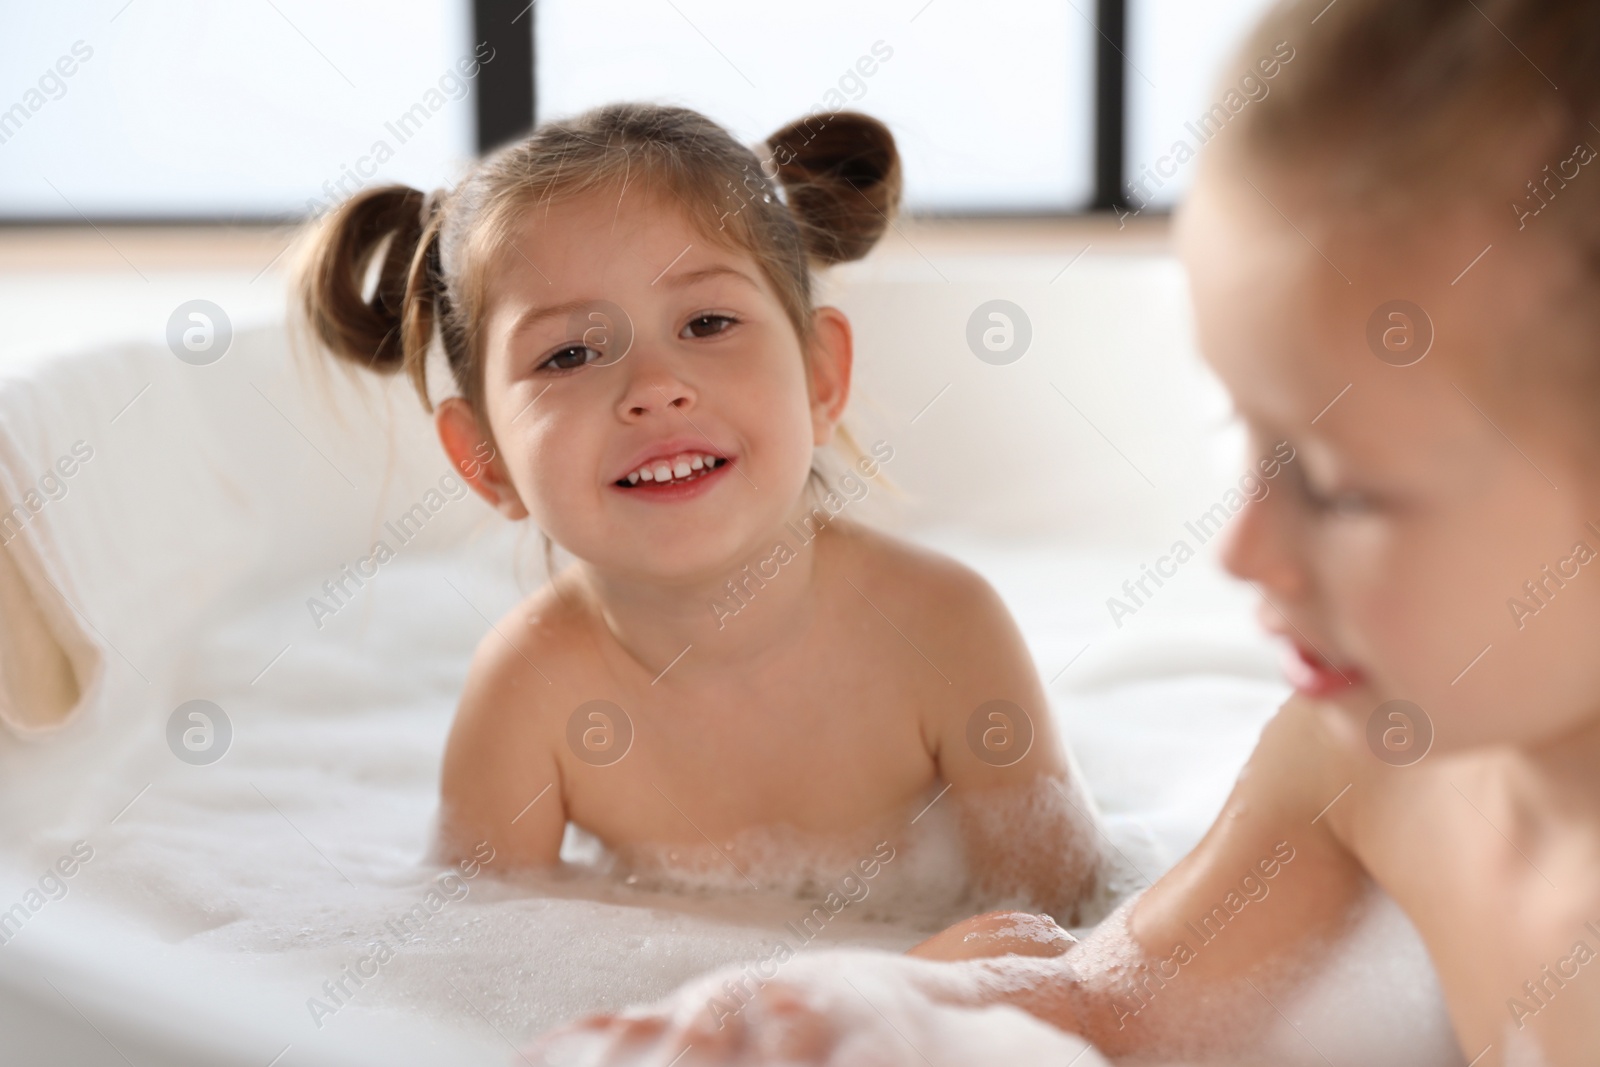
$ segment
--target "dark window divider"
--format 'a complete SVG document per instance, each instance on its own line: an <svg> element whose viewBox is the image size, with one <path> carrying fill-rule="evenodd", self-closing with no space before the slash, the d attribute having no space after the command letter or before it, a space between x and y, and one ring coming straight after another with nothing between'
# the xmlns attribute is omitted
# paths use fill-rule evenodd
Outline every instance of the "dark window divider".
<svg viewBox="0 0 1600 1067"><path fill-rule="evenodd" d="M536 20L537 6L535 0L472 0L474 45L486 43L493 49L493 61L480 67L475 96L477 150L481 154L527 134L535 126L536 84L534 78Z"/></svg>
<svg viewBox="0 0 1600 1067"><path fill-rule="evenodd" d="M1096 14L1097 28L1095 70L1095 136L1094 156L1095 192L1091 208L1098 211L1115 211L1128 207L1124 185L1125 172L1127 0L1098 0Z"/></svg>

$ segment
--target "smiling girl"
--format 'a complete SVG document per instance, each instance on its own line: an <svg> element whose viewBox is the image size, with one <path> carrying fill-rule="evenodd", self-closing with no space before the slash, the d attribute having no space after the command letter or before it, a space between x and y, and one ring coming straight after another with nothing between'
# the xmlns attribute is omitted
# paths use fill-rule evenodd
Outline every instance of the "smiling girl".
<svg viewBox="0 0 1600 1067"><path fill-rule="evenodd" d="M840 498L815 467L816 451L837 438L851 383L852 333L844 314L812 303L812 269L863 256L883 233L899 199L900 166L891 135L878 121L847 113L816 116L775 133L757 155L700 114L678 108L620 104L551 124L482 161L454 191L428 194L395 186L365 191L341 206L321 234L301 286L308 321L334 356L377 371L409 373L427 405L428 352L441 354L456 391L436 408L442 445L476 491L510 521L529 520L577 560L492 627L476 652L444 757L439 848L445 859L484 839L511 865L554 865L569 821L595 836L629 867L693 873L739 889L780 881L797 866L833 880L852 863L891 855L930 803L957 815L978 896L1026 898L1067 919L1100 881L1091 810L1052 728L1045 695L1014 625L989 585L961 565L838 516ZM851 456L868 480L894 455L890 441ZM852 474L842 484L853 499L865 484ZM367 294L362 281L376 258L377 283Z"/></svg>

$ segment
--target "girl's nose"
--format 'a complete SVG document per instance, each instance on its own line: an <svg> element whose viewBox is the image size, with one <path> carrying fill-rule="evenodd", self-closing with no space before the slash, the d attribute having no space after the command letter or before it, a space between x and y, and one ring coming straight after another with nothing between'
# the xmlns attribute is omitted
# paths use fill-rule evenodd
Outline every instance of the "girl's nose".
<svg viewBox="0 0 1600 1067"><path fill-rule="evenodd" d="M696 405L697 391L679 376L666 361L635 350L623 364L632 363L630 380L619 402L618 414L626 421L636 421L657 413L678 412L685 414Z"/></svg>
<svg viewBox="0 0 1600 1067"><path fill-rule="evenodd" d="M1304 534L1293 520L1286 498L1282 498L1278 490L1258 500L1248 499L1225 533L1220 552L1220 562L1231 575L1259 586L1275 600L1279 598L1293 600L1305 592L1307 585L1305 574L1297 549Z"/></svg>

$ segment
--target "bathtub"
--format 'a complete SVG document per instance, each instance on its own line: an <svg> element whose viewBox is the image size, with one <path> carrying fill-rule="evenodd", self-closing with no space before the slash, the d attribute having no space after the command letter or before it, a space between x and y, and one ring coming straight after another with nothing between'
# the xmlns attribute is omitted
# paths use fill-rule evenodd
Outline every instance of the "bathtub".
<svg viewBox="0 0 1600 1067"><path fill-rule="evenodd" d="M0 736L0 1064L440 1064L517 1062L515 1048L543 1029L586 1012L650 1000L711 967L761 956L796 902L726 900L590 881L528 885L496 878L493 860L448 882L421 863L436 799L440 750L471 651L492 620L542 579L534 534L507 526L472 496L430 498L448 469L406 385L363 381L300 359L274 315L239 327L225 356L203 367L180 361L152 331L163 311L127 340L8 360L0 386L0 467L13 494L82 441L94 451L21 533L92 647L82 709L60 729ZM1224 402L1188 344L1181 275L1164 255L1089 255L1059 287L1052 255L941 259L942 282L917 260L876 260L839 271L829 292L857 324L857 436L893 443L892 492L873 493L859 514L961 558L991 580L1019 620L1062 728L1106 818L1107 843L1140 878L1156 878L1200 838L1285 687L1250 619L1250 597L1219 574L1211 544L1129 614L1109 605L1235 485L1236 437L1223 425ZM1331 992L1271 1042L1269 1063L1321 1062L1317 1042L1380 1062L1455 1063L1433 979L1403 918L1387 913L1377 945L1412 939L1402 992L1352 1007ZM1003 367L977 359L966 343L968 313L1001 294L1028 310L1034 340L1024 358ZM904 950L926 927L867 912L842 915L815 944ZM356 586L341 577L387 538L395 555ZM239 279L217 278L185 290L243 291ZM1399 1030L1424 1036L1401 1054L1387 1037ZM1351 1039L1344 1011L1362 1010L1365 1036Z"/></svg>

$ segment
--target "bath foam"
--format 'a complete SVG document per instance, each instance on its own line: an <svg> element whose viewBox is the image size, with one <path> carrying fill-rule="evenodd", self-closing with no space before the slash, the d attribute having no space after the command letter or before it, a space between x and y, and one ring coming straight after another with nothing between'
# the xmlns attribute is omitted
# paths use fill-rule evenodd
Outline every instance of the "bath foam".
<svg viewBox="0 0 1600 1067"><path fill-rule="evenodd" d="M899 916L904 922L936 923L951 914L964 890L962 849L949 818L931 813L916 825L909 825L909 815L837 835L808 833L787 825L746 828L715 844L633 845L614 854L599 850L604 859L594 865L626 885L667 893L726 896L768 894L808 906L833 896L849 903L850 912L861 917Z"/></svg>
<svg viewBox="0 0 1600 1067"><path fill-rule="evenodd" d="M73 880L70 897L50 905L3 952L28 953L53 927L76 924L89 904L158 942L177 966L192 958L197 973L286 975L287 988L253 1017L297 1043L290 1059L320 1063L315 1048L292 1035L313 1026L305 1002L367 952L389 923L414 905L441 871L422 864L436 807L440 753L484 616L496 618L516 600L517 588L488 563L498 543L516 540L517 530L472 544L465 552L395 559L361 601L314 631L305 618L305 590L285 590L278 600L229 606L239 612L219 618L184 649L169 694L150 665L152 688L133 677L102 734L0 749L7 803L0 806L6 860L16 860L19 887L82 837L96 849L95 859ZM770 954L786 923L797 919L794 896L748 891L736 895L657 891L576 865L541 879L499 880L492 862L466 898L442 908L319 1032L326 1039L355 1033L363 1017L464 1029L505 1050L497 1029L516 1042L598 1009L646 1003L713 969L736 968ZM1225 797L1269 707L1282 696L1279 684L1223 671L1199 677L1201 659L1147 643L1117 678L1079 673L1093 665L1098 649L1064 677L1094 683L1055 708L1106 812L1105 830L1115 851L1152 878L1195 843ZM1015 610L1038 658L1062 663L1089 635L1058 590L1086 587L1101 563L1061 553L986 549L960 553L992 579ZM180 764L166 748L162 730L174 705L195 696L217 701L234 720L234 744L224 759L205 768ZM859 918L853 903L783 972L829 952L824 945L883 949L885 960L927 936L922 924ZM385 1062L474 1063L416 1044L416 1059ZM109 978L138 970L119 961L101 961ZM912 869L915 854L897 856L883 874ZM1392 1022L1383 1005L1360 1000L1358 1010ZM875 885L860 914L893 896ZM1221 624L1207 616L1197 634L1215 635ZM917 825L943 815L944 798ZM840 872L819 866L824 883Z"/></svg>
<svg viewBox="0 0 1600 1067"><path fill-rule="evenodd" d="M948 799L952 817L966 833L987 843L983 862L968 862L966 873L967 892L962 902L969 913L1005 909L1049 913L1062 927L1085 928L1103 920L1119 902L1148 883L1127 854L1138 849L1118 847L1107 832L1094 801L1084 787L1081 773L1074 774L1072 787L1046 777L1024 786L993 788L962 796L952 793ZM1055 887L1049 892L1027 891L1027 886Z"/></svg>
<svg viewBox="0 0 1600 1067"><path fill-rule="evenodd" d="M930 932L979 911L1010 909L1051 913L1062 925L1084 925L1103 916L1122 897L1139 886L1138 875L1083 822L1094 805L1087 796L1069 797L1056 781L1042 780L1022 786L995 788L965 797L936 783L898 816L840 835L809 834L788 826L749 828L716 843L634 846L613 855L588 836L570 827L562 857L611 873L626 884L658 891L744 895L756 890L787 896L809 905L845 900L857 918L897 921ZM979 832L990 844L986 864L975 866L966 854L964 833ZM1067 888L1045 898L1020 888L1022 883ZM1081 905L1073 899L1081 882L1086 896ZM1075 826L1082 830L1073 839L1062 828Z"/></svg>
<svg viewBox="0 0 1600 1067"><path fill-rule="evenodd" d="M1074 942L1072 936L1047 916L1019 913L994 931L1000 937L1026 941L1056 949L1061 949ZM969 934L968 938L976 936Z"/></svg>
<svg viewBox="0 0 1600 1067"><path fill-rule="evenodd" d="M1168 985L1152 988L1141 965L1151 961L1134 947L1125 923L1138 898L1130 899L1063 961L1073 973L1097 975L1096 985L1121 990L1123 1007L1134 1006L1142 995L1141 1022L1161 1046L1161 1054L1139 1060L1179 1067L1272 1067L1350 1063L1390 1067L1459 1067L1461 1060L1430 959L1414 927L1392 899L1370 884L1339 931L1239 978L1184 988L1181 1003L1172 996L1186 979L1181 969Z"/></svg>
<svg viewBox="0 0 1600 1067"><path fill-rule="evenodd" d="M1420 935L1402 909L1379 888L1370 884L1342 934L1324 949L1323 955L1293 975L1294 987L1282 998L1270 993L1282 1016L1275 1013L1254 1064L1284 1063L1290 1057L1321 1063L1323 1054L1338 1063L1357 1063L1379 1067L1459 1067L1465 1058L1459 1051L1436 973Z"/></svg>
<svg viewBox="0 0 1600 1067"><path fill-rule="evenodd" d="M732 1015L716 1009L742 975L726 969L695 980L659 1002L623 1013L632 1018L669 1020L692 1029L667 1035L666 1045L688 1041L714 1062L752 1062L737 1055L755 1047L801 1049L816 1063L1074 1063L1106 1063L1081 1044L1060 1053L1015 1020L1015 1008L982 1008L1010 992L1053 988L1070 992L1072 982L1092 979L1097 987L1132 990L1144 958L1133 946L1125 928L1132 900L1115 911L1087 941L1057 960L1019 958L948 965L852 949L810 953L787 962L759 991L753 982ZM1236 980L1191 990L1181 1009L1157 1018L1157 1053L1117 1059L1118 1063L1195 1067L1316 1067L1350 1062L1383 1067L1461 1067L1462 1057L1454 1042L1430 965L1415 930L1392 900L1374 889L1353 911L1344 930L1300 955ZM601 1063L602 1046L589 1034L575 1032L534 1048L555 1063L575 1066ZM985 1033L986 1009L1021 1042L1013 1060L967 1042Z"/></svg>
<svg viewBox="0 0 1600 1067"><path fill-rule="evenodd" d="M586 869L598 877L601 873L626 887L673 897L723 899L739 910L745 900L764 899L789 921L798 922L820 906L824 917L846 915L859 921L894 922L921 928L937 924L953 910L961 893L959 844L938 819L905 832L903 819L898 826L887 825L847 836L808 834L788 826L747 828L717 843L632 846L614 855L595 845L600 858ZM580 832L569 828L569 840Z"/></svg>
<svg viewBox="0 0 1600 1067"><path fill-rule="evenodd" d="M859 1064L956 1067L1038 1064L1108 1067L1109 1062L1083 1041L1008 1005L975 1006L925 994L918 979L938 967L938 983L948 991L959 982L956 968L878 953L835 950L807 955L789 964L771 993L749 1000L737 1014L718 1019L709 1007L725 997L726 973L718 972L684 986L663 1001L624 1014L631 1017L667 1019L696 1028L685 1034L670 1031L658 1045L658 1030L651 1028L642 1042L619 1049L595 1033L578 1029L528 1047L527 1059L557 1067L586 1067L660 1064L672 1059L672 1049L691 1042L696 1055L685 1056L682 1062Z"/></svg>

